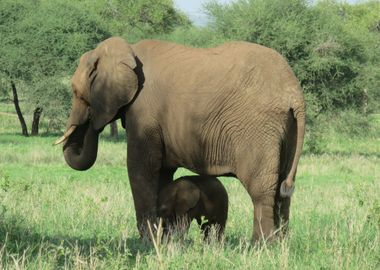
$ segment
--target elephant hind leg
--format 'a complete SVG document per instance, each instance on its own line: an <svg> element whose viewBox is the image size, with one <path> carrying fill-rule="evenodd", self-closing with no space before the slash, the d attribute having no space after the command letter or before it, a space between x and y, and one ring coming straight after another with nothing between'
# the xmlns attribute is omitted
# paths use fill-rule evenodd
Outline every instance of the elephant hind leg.
<svg viewBox="0 0 380 270"><path fill-rule="evenodd" d="M276 232L275 215L276 217L275 208L275 202L276 188L278 181L278 174L271 174L269 175L262 175L253 180L254 181L249 187L249 193L251 197L252 201L254 205L254 230L253 237L255 241L260 239L267 240L271 240Z"/></svg>
<svg viewBox="0 0 380 270"><path fill-rule="evenodd" d="M238 178L246 189L250 197L254 207L253 216L253 239L255 242L261 240L273 240L278 231L279 219L278 202L277 204L278 198L279 174L274 172L279 168L274 166L272 170L264 170L257 167L250 171L253 173L244 175L238 173Z"/></svg>
<svg viewBox="0 0 380 270"><path fill-rule="evenodd" d="M254 241L267 240L269 241L274 240L278 230L278 224L277 195L280 180L281 162L281 146L282 142L281 138L274 138L270 141L266 141L261 144L256 143L256 147L247 147L247 151L239 157L237 164L238 164L236 175L243 185L249 194L254 207L253 238Z"/></svg>
<svg viewBox="0 0 380 270"><path fill-rule="evenodd" d="M280 195L280 188L281 182L279 182L278 185L275 200L275 226L280 229L281 236L284 236L287 232L288 230L289 218L290 211L291 197L285 197L285 198ZM280 181L286 178L287 173L283 174L280 174Z"/></svg>
<svg viewBox="0 0 380 270"><path fill-rule="evenodd" d="M289 218L290 208L291 198L282 198L279 193L279 190L276 196L275 207L274 219L275 217L275 227L279 229L281 236L285 236L288 230Z"/></svg>

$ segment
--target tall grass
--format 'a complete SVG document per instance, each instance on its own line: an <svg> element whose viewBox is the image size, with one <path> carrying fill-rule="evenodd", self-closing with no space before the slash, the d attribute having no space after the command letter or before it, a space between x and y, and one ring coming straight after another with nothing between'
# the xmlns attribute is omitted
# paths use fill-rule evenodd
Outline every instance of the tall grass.
<svg viewBox="0 0 380 270"><path fill-rule="evenodd" d="M204 243L197 224L193 223L187 236L182 240L175 238L159 245L160 261L153 246L140 240L137 231L132 197L125 165L126 145L122 140L117 142L108 140L106 136L101 141L98 160L93 168L84 172L78 172L68 168L62 157L62 148L50 146L56 137L50 136L26 138L6 131L7 125L16 127L17 122L10 116L0 115L0 121L3 126L0 137L0 268L9 269L231 269L375 269L380 267L380 201L379 197L380 183L379 156L368 147L359 150L347 144L347 138L340 141L338 136L325 139L336 141L334 149L319 155L304 154L298 169L297 186L292 202L289 234L284 240L267 246L256 247L251 245L253 207L250 198L239 181L233 178L221 178L229 194L230 206L225 235L221 242ZM353 142L371 143L376 148L375 139L357 137L349 138ZM187 170L179 169L175 177L188 174Z"/></svg>

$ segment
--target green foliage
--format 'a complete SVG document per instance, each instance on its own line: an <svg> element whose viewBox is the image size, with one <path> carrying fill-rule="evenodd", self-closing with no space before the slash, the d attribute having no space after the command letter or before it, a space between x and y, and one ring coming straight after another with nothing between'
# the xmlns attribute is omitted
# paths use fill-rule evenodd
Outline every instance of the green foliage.
<svg viewBox="0 0 380 270"><path fill-rule="evenodd" d="M310 126L308 126L308 131L306 132L304 145L304 152L316 154L322 154L325 150L326 152L326 144L324 140L323 139L323 135L322 130L314 125Z"/></svg>
<svg viewBox="0 0 380 270"><path fill-rule="evenodd" d="M28 52L28 47L19 44L24 34L16 27L21 20L28 14L28 10L32 10L36 7L32 2L20 1L7 1L5 0L0 2L0 31L1 35L0 44L0 74L4 80L4 76L15 78L24 78L29 79L31 76L27 65L25 65L28 59L26 56ZM32 66L30 59L28 65Z"/></svg>
<svg viewBox="0 0 380 270"><path fill-rule="evenodd" d="M197 47L213 47L221 44L227 41L225 37L222 36L208 28L200 28L192 26L193 27L177 27L174 31L170 33L165 35L161 35L155 38L166 40L190 46Z"/></svg>
<svg viewBox="0 0 380 270"><path fill-rule="evenodd" d="M43 108L45 117L52 123L51 128L62 127L62 120L66 117L71 97L68 93L68 84L64 85L62 81L74 71L78 59L83 52L91 49L100 41L110 36L110 34L101 21L98 15L89 13L83 4L68 1L64 2L56 0L50 1L23 1L19 0L13 1L3 0L0 4L0 31L2 38L0 42L0 74L2 74L2 80L11 80L15 81L21 97L25 98L28 111L32 111L37 107Z"/></svg>
<svg viewBox="0 0 380 270"><path fill-rule="evenodd" d="M43 117L47 118L49 124L47 129L58 129L63 126L70 103L69 85L68 80L76 67L78 59L84 52L92 49L101 41L112 35L123 35L128 40L136 41L149 36L168 33L178 26L188 27L190 23L186 16L174 8L173 1L169 0L154 1L150 0L138 1L92 1L87 0L81 1L40 0L33 1L14 0L2 0L0 4L0 79L6 86L1 88L1 96L6 97L6 88L9 92L9 80L16 82L20 97L25 100L27 112L31 112L37 107L43 108Z"/></svg>
<svg viewBox="0 0 380 270"><path fill-rule="evenodd" d="M172 0L147 0L131 1L116 0L112 1L98 1L102 3L98 11L101 15L103 19L108 25L111 32L115 35L119 35L125 37L130 42L134 42L146 38L158 35L170 33L177 27L187 27L191 25L190 20L180 11L174 8L174 4Z"/></svg>
<svg viewBox="0 0 380 270"><path fill-rule="evenodd" d="M306 0L239 0L228 5L223 5L216 2L209 2L206 6L206 10L212 18L212 28L227 39L240 39L261 44L275 49L287 58L305 90L307 98L312 101L312 110L333 110L345 108L362 108L365 104L365 100L369 98L369 110L375 110L380 102L379 96L380 80L379 76L380 58L380 30L379 26L380 18L380 2L374 1L353 5L336 1L320 1L312 5Z"/></svg>
<svg viewBox="0 0 380 270"><path fill-rule="evenodd" d="M358 113L354 110L344 110L346 111L328 112L314 116L309 118L307 122L307 130L304 147L304 152L307 153L319 154L324 153L334 153L338 152L346 155L354 152L364 154L378 155L380 151L380 144L378 143L378 139L380 132L380 114L375 114L367 116Z"/></svg>
<svg viewBox="0 0 380 270"><path fill-rule="evenodd" d="M240 40L244 40L261 44L277 50L283 54L291 62L300 58L303 54L308 41L305 37L308 33L310 12L308 9L307 2L303 0L253 0L247 1L243 0L239 0L228 5L222 5L217 2L210 2L205 6L206 10L212 19L212 25L216 31L231 39Z"/></svg>
<svg viewBox="0 0 380 270"><path fill-rule="evenodd" d="M99 20L96 20L96 14L90 14L82 7L60 1L11 1L5 0L1 2L1 32L2 36L1 43L1 68L3 72L16 79L30 81L41 76L51 76L67 72L72 72L76 65L76 61L83 52L92 48L97 43L110 35L104 28Z"/></svg>
<svg viewBox="0 0 380 270"><path fill-rule="evenodd" d="M60 131L67 118L71 105L71 92L70 87L69 78L64 78L60 76L50 76L47 78L41 76L38 81L34 81L30 86L34 90L32 96L30 97L29 104L33 104L40 107L44 109L42 117L46 120L43 122L46 132L56 131Z"/></svg>

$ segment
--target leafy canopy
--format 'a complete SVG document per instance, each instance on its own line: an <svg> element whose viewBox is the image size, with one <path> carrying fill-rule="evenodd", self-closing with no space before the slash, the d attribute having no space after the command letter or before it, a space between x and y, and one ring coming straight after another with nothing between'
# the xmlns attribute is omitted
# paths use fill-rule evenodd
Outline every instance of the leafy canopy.
<svg viewBox="0 0 380 270"><path fill-rule="evenodd" d="M215 1L210 2L204 7L211 18L211 28L218 34L229 40L244 40L264 45L275 49L287 58L305 90L310 115L327 109L332 110L352 107L361 108L365 102L368 94L373 111L380 102L379 95L380 83L380 1L373 1L352 5L333 0L321 1L313 4L305 0L238 0L224 6Z"/></svg>

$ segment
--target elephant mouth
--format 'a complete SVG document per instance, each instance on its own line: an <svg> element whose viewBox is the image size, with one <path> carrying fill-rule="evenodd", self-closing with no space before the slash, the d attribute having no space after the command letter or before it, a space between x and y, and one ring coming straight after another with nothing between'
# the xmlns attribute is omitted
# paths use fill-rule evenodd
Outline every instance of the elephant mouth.
<svg viewBox="0 0 380 270"><path fill-rule="evenodd" d="M62 143L66 141L75 130L77 126L73 125L64 133L64 135L62 136L53 143L53 145L57 145Z"/></svg>

